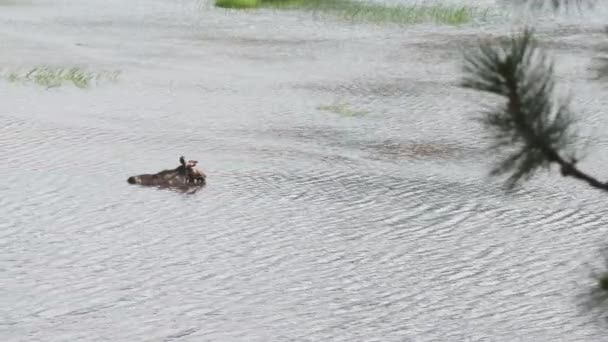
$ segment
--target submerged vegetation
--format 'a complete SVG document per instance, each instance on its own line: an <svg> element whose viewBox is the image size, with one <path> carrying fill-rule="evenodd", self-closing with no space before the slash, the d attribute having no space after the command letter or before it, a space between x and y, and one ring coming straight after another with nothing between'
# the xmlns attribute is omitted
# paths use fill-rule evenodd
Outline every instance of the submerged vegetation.
<svg viewBox="0 0 608 342"><path fill-rule="evenodd" d="M485 19L488 15L488 9L482 9L475 7L460 5L452 5L436 3L432 4L405 5L389 6L381 4L366 3L349 0L216 0L216 6L226 8L261 8L284 9L294 9L311 11L331 14L343 19L362 22L405 24L413 24L427 22L454 25L469 23L477 19Z"/></svg>
<svg viewBox="0 0 608 342"><path fill-rule="evenodd" d="M337 102L329 105L323 105L316 108L319 110L332 112L342 116L353 117L360 117L369 114L367 111L357 110L353 109L346 103Z"/></svg>
<svg viewBox="0 0 608 342"><path fill-rule="evenodd" d="M107 71L95 72L86 70L79 67L68 68L47 66L39 66L26 70L15 70L6 72L2 72L0 76L10 82L17 83L34 83L47 88L59 87L67 83L71 83L78 88L86 88L95 82L99 82L103 80L112 81L116 81L120 73L119 71Z"/></svg>
<svg viewBox="0 0 608 342"><path fill-rule="evenodd" d="M215 3L217 7L230 8L238 8L242 9L247 8L255 8L259 7L261 1L257 0L215 0L217 1Z"/></svg>

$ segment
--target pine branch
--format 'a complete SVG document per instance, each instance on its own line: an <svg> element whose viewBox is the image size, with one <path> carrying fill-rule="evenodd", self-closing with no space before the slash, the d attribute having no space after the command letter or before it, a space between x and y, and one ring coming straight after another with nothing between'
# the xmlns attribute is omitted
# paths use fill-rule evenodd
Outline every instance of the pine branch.
<svg viewBox="0 0 608 342"><path fill-rule="evenodd" d="M490 174L496 176L511 173L506 183L507 189L513 189L523 180L529 179L541 168L548 168L553 163L558 165L563 176L579 179L596 188L608 191L608 183L603 183L576 168L576 158L565 159L562 155L567 147L573 144L574 137L571 131L574 122L568 100L563 100L556 105L553 96L555 86L553 64L539 47L533 37L533 31L527 28L521 35L501 42L496 46L489 43L481 43L478 49L465 54L464 75L461 85L462 87L495 94L506 98L506 104L500 108L486 112L479 120L492 135L494 142L493 149L507 148L516 148L509 156L495 166Z"/></svg>

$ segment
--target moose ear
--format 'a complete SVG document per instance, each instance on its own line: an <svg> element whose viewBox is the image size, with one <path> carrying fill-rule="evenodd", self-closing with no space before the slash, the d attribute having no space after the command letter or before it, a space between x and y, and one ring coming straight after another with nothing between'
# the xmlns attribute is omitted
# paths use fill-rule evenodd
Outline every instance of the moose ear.
<svg viewBox="0 0 608 342"><path fill-rule="evenodd" d="M181 156L179 160L181 165L185 166L185 160L183 156Z"/></svg>

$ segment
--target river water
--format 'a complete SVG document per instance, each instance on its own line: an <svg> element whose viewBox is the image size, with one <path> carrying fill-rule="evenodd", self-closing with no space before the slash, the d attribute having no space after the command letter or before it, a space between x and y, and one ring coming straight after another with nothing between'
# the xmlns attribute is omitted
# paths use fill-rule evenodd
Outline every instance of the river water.
<svg viewBox="0 0 608 342"><path fill-rule="evenodd" d="M501 191L500 183L486 177L491 161L481 129L471 120L481 108L479 102L493 99L458 88L460 48L472 46L478 34L499 36L521 26L517 17L458 28L427 24L404 27L357 24L309 14L267 11L243 13L213 9L208 3L181 0L79 1L23 0L0 5L0 67L5 73L45 65L121 71L117 82L100 82L86 89L67 86L48 89L34 84L0 81L0 325L2 341L600 341L607 327L597 311L587 312L580 305L594 283L589 271L600 268L598 253L606 241L605 195L553 174L541 174L512 195ZM556 57L560 84L576 91L573 105L581 120L581 131L595 138L581 167L602 178L607 160L605 84L592 79L591 65L607 43L598 14L563 18L536 18L543 41ZM208 187L193 195L128 185L127 176L176 167L180 155L197 160L208 176Z"/></svg>

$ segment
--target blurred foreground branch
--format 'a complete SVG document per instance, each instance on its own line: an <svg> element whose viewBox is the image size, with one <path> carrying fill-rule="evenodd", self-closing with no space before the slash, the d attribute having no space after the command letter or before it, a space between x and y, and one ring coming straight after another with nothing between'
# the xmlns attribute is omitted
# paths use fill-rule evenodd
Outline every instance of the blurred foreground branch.
<svg viewBox="0 0 608 342"><path fill-rule="evenodd" d="M574 156L565 157L566 149L575 141L572 132L574 120L569 107L569 99L553 100L555 86L553 64L535 41L533 31L527 28L521 35L499 42L499 44L481 43L477 49L465 54L463 87L491 93L504 97L506 101L506 105L485 112L480 121L485 128L492 133L494 142L492 149L511 149L510 154L493 168L491 175L510 174L506 184L508 189L513 189L518 183L531 177L541 168L548 168L552 164L557 164L563 176L576 178L595 188L608 191L608 183L602 182L576 168L577 160Z"/></svg>

